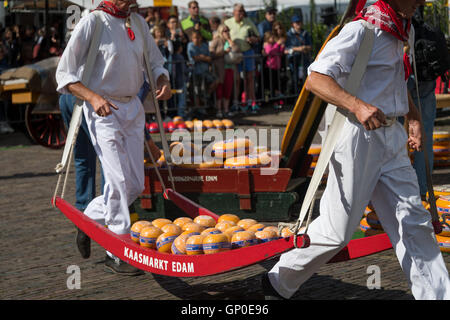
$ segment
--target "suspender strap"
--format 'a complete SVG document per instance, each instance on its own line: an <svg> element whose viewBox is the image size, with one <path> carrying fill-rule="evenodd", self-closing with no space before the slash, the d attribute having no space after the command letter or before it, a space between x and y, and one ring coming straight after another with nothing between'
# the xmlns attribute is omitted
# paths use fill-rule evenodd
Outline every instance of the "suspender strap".
<svg viewBox="0 0 450 320"><path fill-rule="evenodd" d="M328 163L334 150L335 145L340 137L342 129L347 117L337 109L332 122L327 132L327 135L315 169L303 201L299 217L295 227L294 234L297 234L298 229L302 226L304 220L308 212L312 213L310 209L311 205L315 198L315 195L319 186ZM365 26L365 32L357 55L348 79L344 87L346 91L353 95L357 94L362 78L364 74L372 51L374 40L374 30ZM305 232L306 234L309 223L308 221Z"/></svg>

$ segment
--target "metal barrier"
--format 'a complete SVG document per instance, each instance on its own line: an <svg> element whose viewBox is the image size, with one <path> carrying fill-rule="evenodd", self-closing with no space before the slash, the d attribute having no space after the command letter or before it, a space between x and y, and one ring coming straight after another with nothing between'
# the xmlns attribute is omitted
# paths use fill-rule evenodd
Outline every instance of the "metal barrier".
<svg viewBox="0 0 450 320"><path fill-rule="evenodd" d="M160 106L163 114L171 116L178 115L191 117L206 115L209 109L215 110L216 104L216 95L214 90L210 90L211 76L216 74L213 63L209 67L209 73L196 75L194 71L195 66L185 59L169 59L165 65L171 75L171 83L174 95L169 101L161 102ZM276 70L269 68L266 63L266 57L260 54L246 56L246 59L255 59L254 82L255 102L261 107L282 101L285 103L297 98L301 90L306 75L309 59L303 55L294 56L281 54L281 68ZM238 72L238 65L233 65L233 76L232 93L230 99L230 110L236 112L245 112L249 111L245 103L247 90L244 71Z"/></svg>

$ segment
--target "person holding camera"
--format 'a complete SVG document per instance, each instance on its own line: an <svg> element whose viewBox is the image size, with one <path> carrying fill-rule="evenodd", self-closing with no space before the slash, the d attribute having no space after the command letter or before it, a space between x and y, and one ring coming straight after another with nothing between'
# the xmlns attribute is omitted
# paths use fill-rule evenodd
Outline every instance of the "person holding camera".
<svg viewBox="0 0 450 320"><path fill-rule="evenodd" d="M188 4L188 8L190 15L185 19L181 21L181 26L183 30L186 34L192 43L192 35L194 31L199 31L204 41L208 41L212 40L212 34L210 28L209 21L204 17L199 15L199 5L197 1L190 1Z"/></svg>

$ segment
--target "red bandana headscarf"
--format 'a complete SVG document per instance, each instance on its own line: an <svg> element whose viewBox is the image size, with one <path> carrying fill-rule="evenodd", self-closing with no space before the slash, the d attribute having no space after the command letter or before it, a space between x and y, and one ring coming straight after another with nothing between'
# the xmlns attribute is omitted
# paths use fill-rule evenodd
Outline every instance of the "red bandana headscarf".
<svg viewBox="0 0 450 320"><path fill-rule="evenodd" d="M135 35L131 28L131 25L129 17L130 17L130 13L126 11L121 10L111 2L107 1L101 1L97 8L94 10L100 10L112 15L114 17L126 19L125 25L126 27L129 38L133 41L135 39Z"/></svg>
<svg viewBox="0 0 450 320"><path fill-rule="evenodd" d="M379 0L369 7L362 9L363 5L362 6L358 4L355 21L356 20L362 19L375 25L384 31L389 33L401 41L407 42L409 37L409 33L411 26L411 19L407 20L404 26L404 20L398 16L394 10L383 0ZM405 51L403 58L405 74L405 80L407 80L412 71L412 70L408 55ZM359 2L365 3L365 1L361 1Z"/></svg>

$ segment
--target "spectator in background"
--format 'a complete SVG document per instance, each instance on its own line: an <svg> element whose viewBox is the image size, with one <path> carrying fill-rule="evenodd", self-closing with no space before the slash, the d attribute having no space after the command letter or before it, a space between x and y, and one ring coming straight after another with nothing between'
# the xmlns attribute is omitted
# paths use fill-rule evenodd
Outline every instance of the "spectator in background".
<svg viewBox="0 0 450 320"><path fill-rule="evenodd" d="M264 46L263 44L264 51L263 53L266 57L266 65L269 71L269 73L263 78L266 80L265 86L270 89L272 97L280 97L280 73L282 56L284 52L285 46L285 38L281 37L276 37L274 33L270 31L267 31L264 36ZM284 103L281 99L277 102L274 102L273 109L281 109Z"/></svg>
<svg viewBox="0 0 450 320"><path fill-rule="evenodd" d="M209 19L210 26L212 34L212 38L214 39L214 37L221 22L220 18L216 16L214 16Z"/></svg>
<svg viewBox="0 0 450 320"><path fill-rule="evenodd" d="M291 73L291 79L293 93L299 92L307 75L307 69L310 63L310 53L312 49L312 41L311 37L307 31L303 29L303 22L302 17L298 15L294 15L291 19L291 27L287 34L286 49L285 53L288 55L288 62Z"/></svg>
<svg viewBox="0 0 450 320"><path fill-rule="evenodd" d="M166 36L173 44L175 48L175 43L180 43L182 47L183 52L188 42L188 40L186 36L181 29L179 25L179 21L177 16L175 15L173 15L169 16L167 23ZM174 47L174 52L178 51L177 50L176 51ZM179 49L178 46L177 49Z"/></svg>
<svg viewBox="0 0 450 320"><path fill-rule="evenodd" d="M188 8L190 15L185 19L181 21L181 26L183 30L187 35L190 41L193 41L192 37L193 31L199 31L204 41L208 41L212 40L212 34L210 28L209 21L204 17L199 15L199 6L197 1L190 1L188 4Z"/></svg>
<svg viewBox="0 0 450 320"><path fill-rule="evenodd" d="M153 28L153 33L154 39L164 58L166 63L165 67L167 68L167 62L169 61L170 57L173 52L173 46L172 41L167 38L166 37L166 30L162 25L158 25Z"/></svg>
<svg viewBox="0 0 450 320"><path fill-rule="evenodd" d="M187 51L190 63L193 65L193 78L194 88L200 88L204 82L204 84L207 89L207 95L209 96L216 88L217 84L217 80L215 76L210 72L210 65L212 61L209 50L208 45L204 42L200 31L194 30L192 33L192 42L188 42ZM198 94L195 94L195 103L197 107L199 105L198 98Z"/></svg>
<svg viewBox="0 0 450 320"><path fill-rule="evenodd" d="M49 52L49 56L58 56L62 55L61 41L57 32L56 28L52 27L50 29L50 34L49 39L50 43Z"/></svg>
<svg viewBox="0 0 450 320"><path fill-rule="evenodd" d="M151 33L153 32L153 28L158 25L159 25L160 21L160 14L158 10L153 8L148 8L147 10L147 14L145 18L146 22L147 22Z"/></svg>
<svg viewBox="0 0 450 320"><path fill-rule="evenodd" d="M224 28L228 29L229 28L221 24L214 35L213 40L209 44L209 50L211 55L212 61L212 68L214 76L217 78L216 99L216 106L217 112L216 117L221 118L223 117L223 91L225 75L225 66L224 57L225 53L224 48L226 40L223 36L222 32Z"/></svg>
<svg viewBox="0 0 450 320"><path fill-rule="evenodd" d="M238 66L238 72L244 72L244 96L242 109L246 112L249 108L252 113L258 113L259 107L256 102L254 77L255 75L255 53L252 47L253 44L259 43L259 33L255 25L249 18L245 17L244 5L240 3L235 3L233 11L233 16L224 22L230 30L231 39L237 44L244 57L243 61ZM238 80L236 84L236 90L240 93L240 84Z"/></svg>
<svg viewBox="0 0 450 320"><path fill-rule="evenodd" d="M6 50L6 57L8 65L12 68L17 67L19 66L20 56L20 49L18 41L18 39L16 39L15 34L11 28L10 27L6 27L4 31L3 38L3 44Z"/></svg>
<svg viewBox="0 0 450 320"><path fill-rule="evenodd" d="M176 90L176 92L173 97L174 100L177 107L177 115L185 118L186 114L186 90L187 92L186 83L188 78L185 58L183 52L184 50L182 42L176 40L173 44L174 51L169 71L171 74L172 88Z"/></svg>
<svg viewBox="0 0 450 320"><path fill-rule="evenodd" d="M33 49L35 42L35 30L34 26L28 24L25 28L25 33L23 38L21 42L21 64L23 65L27 65L32 63L33 61Z"/></svg>
<svg viewBox="0 0 450 320"><path fill-rule="evenodd" d="M225 59L232 54L239 52L238 46L232 41L229 28L226 25L222 24L218 32L220 32L225 40L224 48L225 54L224 64L225 74L222 91L223 105L224 115L227 117L233 117L234 113L229 110L231 95L233 91L234 79L236 71L235 62L231 59Z"/></svg>
<svg viewBox="0 0 450 320"><path fill-rule="evenodd" d="M272 7L268 7L266 10L265 15L265 20L259 23L258 26L258 31L261 38L261 41L264 41L265 32L272 31L273 27L273 23L274 23L276 19L276 15L277 11L276 8Z"/></svg>
<svg viewBox="0 0 450 320"><path fill-rule="evenodd" d="M33 62L35 62L40 61L49 57L49 44L50 46L49 40L46 35L45 27L38 29L38 37L33 49Z"/></svg>

